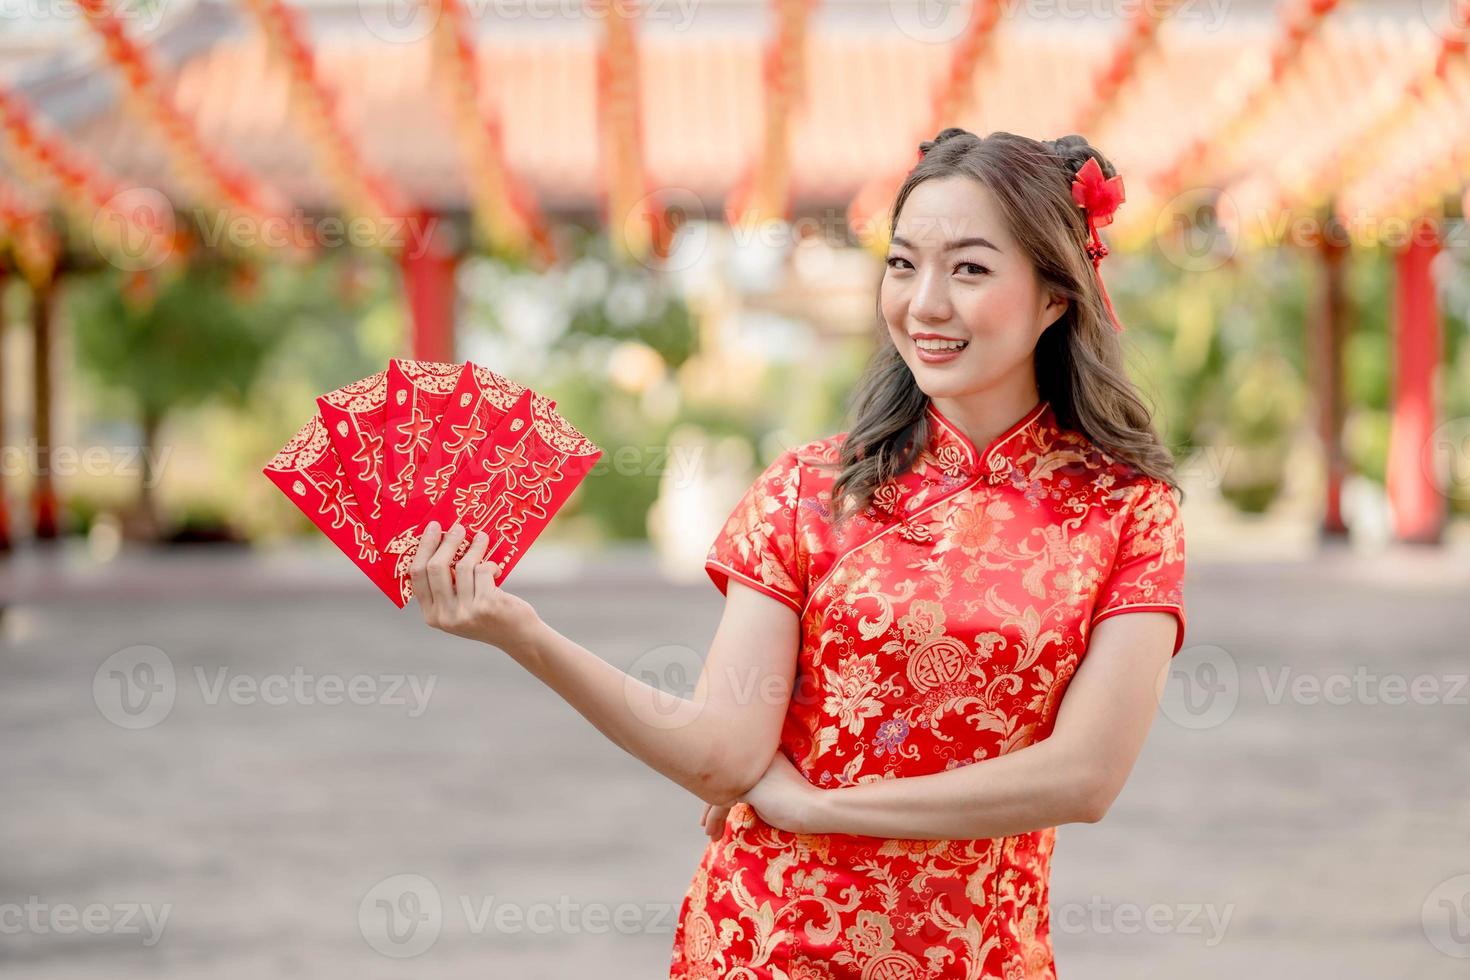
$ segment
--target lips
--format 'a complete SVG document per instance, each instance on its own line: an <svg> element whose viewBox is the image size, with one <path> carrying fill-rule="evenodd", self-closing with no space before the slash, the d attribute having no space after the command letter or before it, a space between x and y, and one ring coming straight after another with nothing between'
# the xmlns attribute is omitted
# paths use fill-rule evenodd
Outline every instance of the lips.
<svg viewBox="0 0 1470 980"><path fill-rule="evenodd" d="M953 338L934 336L913 336L911 338L916 348L922 351L939 354L948 353L956 353L968 347L969 341L959 338Z"/></svg>

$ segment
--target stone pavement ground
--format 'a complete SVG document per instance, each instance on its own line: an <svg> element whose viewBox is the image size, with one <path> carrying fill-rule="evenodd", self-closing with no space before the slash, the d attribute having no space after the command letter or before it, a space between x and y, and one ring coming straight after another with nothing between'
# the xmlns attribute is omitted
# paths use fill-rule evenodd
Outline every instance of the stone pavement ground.
<svg viewBox="0 0 1470 980"><path fill-rule="evenodd" d="M125 557L96 568L77 557L22 556L0 571L0 593L14 601L0 620L0 976L42 980L105 978L654 978L666 975L675 914L704 847L699 801L619 750L498 650L427 630L414 607L398 612L336 555L205 551ZM1422 980L1470 976L1470 809L1469 563L1463 554L1403 550L1367 557L1334 548L1309 561L1192 561L1186 585L1190 630L1145 750L1123 795L1102 823L1060 827L1053 868L1052 929L1059 975L1067 980L1238 979ZM528 557L509 584L557 628L625 670L652 667L671 687L689 689L723 602L708 581L672 583L638 550L568 566L550 547Z"/></svg>

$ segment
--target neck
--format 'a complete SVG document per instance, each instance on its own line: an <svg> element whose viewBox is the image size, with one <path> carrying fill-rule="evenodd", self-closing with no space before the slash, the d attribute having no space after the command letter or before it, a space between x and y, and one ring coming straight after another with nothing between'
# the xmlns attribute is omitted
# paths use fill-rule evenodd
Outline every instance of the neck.
<svg viewBox="0 0 1470 980"><path fill-rule="evenodd" d="M1013 425L1040 402L1040 396L1033 379L1027 376L1023 384L950 396L930 396L933 405L977 447L982 449Z"/></svg>

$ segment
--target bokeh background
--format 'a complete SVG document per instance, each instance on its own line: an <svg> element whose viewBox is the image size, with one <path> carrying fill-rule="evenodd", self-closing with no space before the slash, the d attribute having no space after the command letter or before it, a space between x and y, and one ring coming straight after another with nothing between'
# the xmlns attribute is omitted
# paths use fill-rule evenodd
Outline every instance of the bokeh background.
<svg viewBox="0 0 1470 980"><path fill-rule="evenodd" d="M1470 600L1470 3L1370 0L972 0L228 0L15 0L0 9L0 977L656 977L666 974L675 917L704 845L700 802L621 752L499 651L427 630L414 607L396 611L260 472L327 391L382 369L389 357L476 362L543 393L606 454L507 581L554 627L640 678L689 694L722 607L701 563L733 501L781 450L845 428L847 396L880 334L874 311L889 203L920 142L947 125L1047 138L1082 132L1118 166L1127 188L1102 269L1121 319L1130 368L1176 458L1186 495L1188 633L1133 780L1104 822L1059 829L1051 923L1059 972L1069 976L1451 978L1470 972Z"/></svg>

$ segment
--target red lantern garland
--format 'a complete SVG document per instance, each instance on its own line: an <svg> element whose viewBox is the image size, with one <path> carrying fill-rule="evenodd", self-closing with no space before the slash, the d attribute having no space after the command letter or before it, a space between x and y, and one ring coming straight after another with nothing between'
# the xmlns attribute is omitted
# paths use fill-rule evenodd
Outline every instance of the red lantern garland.
<svg viewBox="0 0 1470 980"><path fill-rule="evenodd" d="M1235 144L1249 126L1257 120L1275 93L1283 76L1297 61L1308 41L1314 37L1325 17L1337 7L1341 0L1285 0L1278 15L1280 29L1269 53L1267 71L1248 88L1239 103L1230 110L1223 124L1211 132L1202 133L1191 140L1164 165L1145 179L1155 195L1165 199L1179 191L1190 180L1208 179L1202 171L1218 148Z"/></svg>
<svg viewBox="0 0 1470 980"><path fill-rule="evenodd" d="M128 106L158 133L170 150L170 161L183 184L202 202L212 202L264 224L276 220L287 228L293 227L286 214L287 205L281 196L245 174L228 169L204 147L194 126L179 112L165 92L144 49L128 37L122 22L106 0L77 0L89 24L102 41L106 55L125 80ZM300 252L311 243L294 241L292 251ZM259 242L264 236L253 236Z"/></svg>
<svg viewBox="0 0 1470 980"><path fill-rule="evenodd" d="M152 266L181 257L189 248L188 238L176 226L171 212L161 214L159 208L168 203L158 194L140 202L128 202L123 185L57 134L45 132L21 99L0 84L0 140L15 168L36 185L52 188L52 196L80 226L88 228L99 250L120 267Z"/></svg>
<svg viewBox="0 0 1470 980"><path fill-rule="evenodd" d="M1433 64L1410 79L1398 100L1377 115L1368 129L1354 140L1339 162L1338 175L1345 187L1335 202L1339 218L1349 223L1354 212L1417 218L1424 210L1443 205L1443 197L1454 194L1470 176L1470 128L1467 124L1463 96L1470 82L1465 76L1470 68L1470 0L1459 0L1441 32Z"/></svg>
<svg viewBox="0 0 1470 980"><path fill-rule="evenodd" d="M300 12L277 0L244 0L254 15L274 58L283 65L289 78L293 107L300 114L321 171L337 189L346 211L351 215L373 221L381 226L407 213L402 193L380 173L371 172L363 163L359 149L348 134L339 114L336 93L328 89L319 76L314 55L299 24ZM384 236L382 240L392 240L392 236Z"/></svg>
<svg viewBox="0 0 1470 980"><path fill-rule="evenodd" d="M449 92L458 141L468 173L467 180L477 226L490 246L529 256L543 268L557 261L549 226L529 188L507 163L499 114L482 99L475 49L471 41L469 17L459 0L425 0L435 9L436 66L441 67Z"/></svg>
<svg viewBox="0 0 1470 980"><path fill-rule="evenodd" d="M931 110L928 125L913 143L930 139L945 127L959 125L963 116L972 106L976 71L988 53L1007 0L973 0L971 16L965 32L955 43L951 51L947 71L931 97ZM923 155L917 151L908 164L864 184L849 205L847 215L849 225L857 237L879 253L887 248L888 229L882 218L890 210L899 187L913 165Z"/></svg>
<svg viewBox="0 0 1470 980"><path fill-rule="evenodd" d="M643 161L637 42L632 20L638 15L636 0L590 0L591 13L604 19L605 29L596 62L597 94L601 171L605 176L602 212L616 251L624 256L640 261L651 255L665 258L672 240L672 228L660 200L648 182Z"/></svg>
<svg viewBox="0 0 1470 980"><path fill-rule="evenodd" d="M1085 102L1078 111L1072 127L1073 132L1084 133L1095 131L1115 107L1119 91L1135 75L1142 57L1156 47L1159 23L1171 12L1173 0L1151 0L1139 5L1122 37L1115 45L1107 65L1096 74Z"/></svg>
<svg viewBox="0 0 1470 980"><path fill-rule="evenodd" d="M8 247L13 263L32 286L39 286L52 278L60 257L61 243L45 214L16 189L0 180L0 247Z"/></svg>
<svg viewBox="0 0 1470 980"><path fill-rule="evenodd" d="M790 139L791 119L804 100L804 88L807 20L817 0L773 0L777 31L763 53L764 132L759 157L747 166L726 198L726 221L732 225L769 218L790 219L791 206Z"/></svg>

